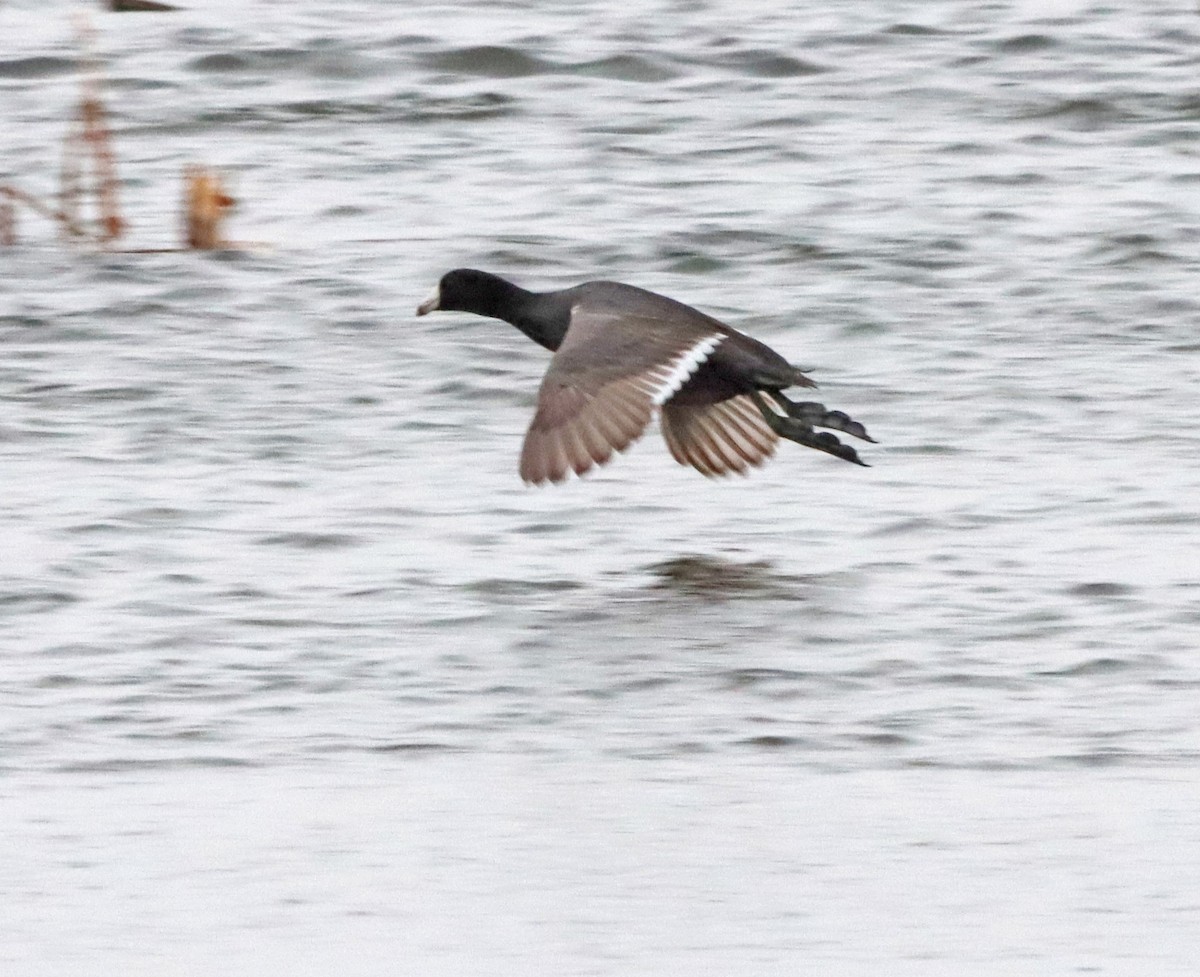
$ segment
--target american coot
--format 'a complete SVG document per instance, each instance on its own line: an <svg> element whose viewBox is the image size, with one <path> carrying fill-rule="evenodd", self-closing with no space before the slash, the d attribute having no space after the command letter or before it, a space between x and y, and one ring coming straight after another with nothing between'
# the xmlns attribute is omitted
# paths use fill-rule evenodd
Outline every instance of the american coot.
<svg viewBox="0 0 1200 977"><path fill-rule="evenodd" d="M528 483L558 482L603 463L638 439L660 407L662 432L674 459L710 477L758 466L773 454L780 437L863 466L855 450L819 427L837 430L871 442L864 427L840 411L827 411L822 403L789 401L780 391L791 386L812 387L816 384L769 347L705 314L665 296L620 283L594 280L568 289L539 293L527 291L497 276L472 269L456 269L445 274L430 297L416 309L419 316L435 310L464 311L505 320L554 353L540 389L536 412L526 436L520 462L520 475Z"/></svg>

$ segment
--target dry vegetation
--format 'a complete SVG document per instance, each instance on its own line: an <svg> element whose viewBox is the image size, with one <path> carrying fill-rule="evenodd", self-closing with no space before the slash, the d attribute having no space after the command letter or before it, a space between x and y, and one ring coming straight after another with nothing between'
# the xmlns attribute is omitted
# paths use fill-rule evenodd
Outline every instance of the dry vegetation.
<svg viewBox="0 0 1200 977"><path fill-rule="evenodd" d="M50 203L11 183L0 183L0 246L15 246L18 242L18 204L55 223L63 239L113 250L128 228L120 209L120 186L112 136L102 95L102 65L94 53L93 32L89 21L81 15L76 21L77 41L80 52L81 88L79 101L63 144L57 203ZM224 249L238 246L225 237L221 225L235 203L217 172L199 165L187 165L184 172L183 249ZM177 249L133 249L138 250L181 250Z"/></svg>

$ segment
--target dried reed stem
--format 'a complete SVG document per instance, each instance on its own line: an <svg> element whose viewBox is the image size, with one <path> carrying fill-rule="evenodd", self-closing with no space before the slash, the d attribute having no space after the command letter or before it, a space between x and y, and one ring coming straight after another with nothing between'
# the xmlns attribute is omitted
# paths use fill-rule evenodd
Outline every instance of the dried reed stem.
<svg viewBox="0 0 1200 977"><path fill-rule="evenodd" d="M64 139L57 209L15 186L0 184L0 245L13 245L16 240L15 202L19 202L56 223L64 235L72 239L89 239L108 246L122 235L125 229L118 198L119 185L106 111L101 96L101 64L94 52L92 26L84 14L75 17L82 73L81 96L73 123ZM200 166L188 165L184 174L184 226L185 246L191 249L214 249L238 247L222 234L222 223L237 201L226 192L220 174ZM87 200L95 199L96 221L86 222L80 215ZM172 249L148 249L154 252Z"/></svg>
<svg viewBox="0 0 1200 977"><path fill-rule="evenodd" d="M4 194L0 200L0 247L13 247L16 243L16 221L14 200L4 192L7 188L0 186L0 194Z"/></svg>
<svg viewBox="0 0 1200 977"><path fill-rule="evenodd" d="M219 175L212 171L196 165L190 165L185 169L184 182L185 239L187 247L195 249L214 249L230 247L231 243L222 234L221 225L227 213L236 203L235 199L226 193Z"/></svg>
<svg viewBox="0 0 1200 977"><path fill-rule="evenodd" d="M94 52L93 31L90 20L83 14L75 18L77 37L84 73L81 85L81 96L75 124L65 140L60 192L61 210L68 217L67 227L78 226L77 203L81 193L80 178L85 162L90 158L93 174L91 195L95 198L98 212L99 240L103 243L112 242L121 236L125 225L120 213L118 194L119 186L105 108L101 96L101 64Z"/></svg>
<svg viewBox="0 0 1200 977"><path fill-rule="evenodd" d="M87 236L87 231L76 223L71 216L60 209L55 209L31 194L11 185L0 185L0 197L4 197L5 208L12 212L12 203L19 201L48 219L57 223L71 235L80 237ZM15 215L10 220L13 240L8 243L15 243Z"/></svg>

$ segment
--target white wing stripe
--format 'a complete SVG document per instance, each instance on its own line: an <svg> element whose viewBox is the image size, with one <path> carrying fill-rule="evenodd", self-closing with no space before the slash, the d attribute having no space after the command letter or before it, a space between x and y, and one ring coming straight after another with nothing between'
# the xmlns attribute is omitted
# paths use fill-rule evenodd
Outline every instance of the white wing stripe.
<svg viewBox="0 0 1200 977"><path fill-rule="evenodd" d="M672 363L657 371L652 375L657 384L652 399L655 406L662 406L708 358L725 337L720 334L714 334L701 339Z"/></svg>

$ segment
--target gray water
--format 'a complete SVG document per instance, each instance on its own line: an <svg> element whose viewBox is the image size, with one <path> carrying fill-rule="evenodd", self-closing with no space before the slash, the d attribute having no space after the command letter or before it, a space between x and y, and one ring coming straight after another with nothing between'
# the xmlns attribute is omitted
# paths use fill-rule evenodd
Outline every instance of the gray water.
<svg viewBox="0 0 1200 977"><path fill-rule="evenodd" d="M1147 2L783 2L265 3L210 2L171 16L95 14L133 248L175 243L181 168L198 161L223 167L240 202L231 231L249 247L219 255L97 253L63 246L39 217L21 214L21 244L0 257L0 971L17 975L332 974L1194 974L1200 963L1200 560L1200 297L1200 15L1193 5ZM548 490L523 487L515 463L547 355L502 322L412 311L446 269L485 267L537 289L611 277L679 297L763 338L820 380L822 400L862 420L878 439L863 470L790 444L753 477L711 482L673 463L655 431L596 476ZM0 3L1 177L49 195L78 85L67 4Z"/></svg>

